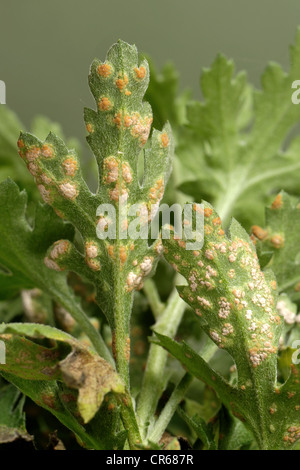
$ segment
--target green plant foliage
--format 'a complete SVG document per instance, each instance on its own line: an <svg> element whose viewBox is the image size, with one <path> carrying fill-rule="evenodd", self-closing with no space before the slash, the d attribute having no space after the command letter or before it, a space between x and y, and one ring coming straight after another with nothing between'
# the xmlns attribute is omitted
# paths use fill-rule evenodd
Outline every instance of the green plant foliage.
<svg viewBox="0 0 300 470"><path fill-rule="evenodd" d="M97 431L91 423L85 430L82 423L88 423L96 416L103 401L104 395L112 391L116 394L124 394L124 385L112 366L90 350L83 344L71 336L57 329L44 325L32 324L12 323L0 325L0 337L6 347L6 364L0 365L0 370L5 377L38 404L48 410L73 431L84 444L91 448L106 449L117 446L126 439L124 433L117 436L113 435L117 420L113 418L115 405L109 410L105 404L100 410L101 418L106 428L106 433L102 438L97 437ZM65 351L57 346L48 348L25 338L47 338L71 347L71 352L66 356ZM73 394L72 389L78 389L77 396ZM74 410L72 404L77 401L77 406ZM82 419L78 419L79 412Z"/></svg>
<svg viewBox="0 0 300 470"><path fill-rule="evenodd" d="M204 101L190 103L187 108L188 129L181 137L176 153L180 161L180 166L181 190L193 196L196 201L204 198L213 204L221 217L227 220L232 214L248 228L255 220L260 223L263 216L264 203L268 201L268 195L283 188L299 195L298 183L300 170L299 157L299 147L300 141L298 136L286 141L295 124L299 122L299 110L291 101L291 84L300 77L300 30L296 39L296 43L291 49L291 68L287 74L277 63L270 63L262 76L262 90L256 90L248 84L244 71L235 75L233 62L219 54L211 68L204 70L201 77L201 87Z"/></svg>
<svg viewBox="0 0 300 470"><path fill-rule="evenodd" d="M264 256L267 252L271 254L271 258L268 265L272 269L276 276L280 291L287 293L293 299L299 299L300 279L299 251L300 229L300 210L299 201L291 197L284 192L280 192L274 200L271 206L266 209L265 219L265 229L258 226L252 226L252 231L258 242L259 246L260 256Z"/></svg>
<svg viewBox="0 0 300 470"><path fill-rule="evenodd" d="M219 216L207 202L202 206L194 205L194 211L203 211L205 222L204 228L205 234L204 244L201 251L187 251L186 242L171 231L171 238L164 241L166 258L188 282L187 286L178 287L179 294L194 310L204 330L219 348L226 350L234 359L237 371L237 381L230 385L186 344L178 344L166 337L158 334L159 343L163 346L185 365L189 372L214 387L219 396L235 415L248 424L261 448L282 448L295 443L300 436L298 428L293 432L296 416L295 412L300 403L300 399L295 381L299 370L292 364L290 378L281 388L277 388L277 353L282 321L276 309L277 299L277 284L271 271L261 271L253 244L244 230L234 219L230 225L228 238L224 233Z"/></svg>
<svg viewBox="0 0 300 470"><path fill-rule="evenodd" d="M25 169L24 162L17 157L17 152L16 141L20 133L20 129L24 129L24 125L20 121L15 113L6 105L0 107L0 182L8 177L12 178L22 189L26 188L28 194L30 199L38 200L39 198L36 186L29 173ZM32 123L31 130L34 135L44 139L50 130L62 138L65 138L61 127L58 123L54 123L46 117L41 116L37 116ZM81 146L77 138L72 138L67 140L69 147L74 148L81 153Z"/></svg>
<svg viewBox="0 0 300 470"><path fill-rule="evenodd" d="M48 269L44 262L45 250L59 235L72 238L73 234L72 226L61 221L55 214L51 208L40 204L36 205L36 210L34 228L31 227L26 219L26 192L20 192L15 183L8 179L0 184L0 205L1 209L0 222L2 237L2 242L0 252L0 261L3 269L0 275L1 281L0 296L4 297L13 295L20 289L26 289L37 287L47 293L69 311L71 311L74 319L82 325L85 324L92 332L94 346L103 355L107 357L102 339L93 328L72 291L68 286L65 273L56 273Z"/></svg>
<svg viewBox="0 0 300 470"><path fill-rule="evenodd" d="M79 390L78 399L78 409L85 423L89 422L94 416L102 403L105 394L111 391L118 393L124 393L124 385L110 364L88 350L83 344L64 332L45 325L12 323L0 326L1 337L6 346L7 364L0 365L0 369L24 379L44 381L49 380L63 380L68 386ZM34 338L46 338L56 341L61 341L72 347L71 353L57 364L59 353L56 349L50 350L25 339L17 335L28 336Z"/></svg>
<svg viewBox="0 0 300 470"><path fill-rule="evenodd" d="M212 424L207 425L205 421L200 417L196 415L191 418L186 414L184 412L181 408L178 408L178 412L180 415L191 428L195 433L198 438L203 442L204 449L209 450L216 450L216 446L213 433Z"/></svg>
<svg viewBox="0 0 300 470"><path fill-rule="evenodd" d="M134 290L142 287L143 279L154 269L161 251L161 241L148 246L147 236L133 241L122 236L123 227L115 226L115 234L109 238L97 236L96 228L104 233L106 229L110 230L111 221L105 212L96 212L99 204L112 204L118 221L125 208L127 212L135 203L138 208L140 231L153 218L163 194L170 171L173 145L170 127L166 125L162 132L154 131L144 151L151 128L152 116L150 105L141 101L149 83L149 71L147 61L138 64L136 48L120 41L111 48L104 63L96 60L92 63L89 78L90 87L97 103L97 111L85 109L86 128L89 134L87 139L96 158L99 171L99 187L95 195L87 187L80 170L80 163L75 150L69 150L60 138L51 132L43 143L31 134L21 133L18 144L20 154L34 178L44 201L53 207L59 216L68 220L76 227L83 240L83 252L68 239L62 236L52 245L44 259L45 269L50 268L55 279L60 284L56 271L75 271L95 286L97 303L105 313L113 334L113 353L119 370L128 388L129 384L128 365L130 353L129 322ZM138 175L138 159L144 159L144 174L141 185Z"/></svg>
<svg viewBox="0 0 300 470"><path fill-rule="evenodd" d="M143 277L150 273L157 258L158 244L148 248L147 240L122 240L118 227L115 241L101 240L96 236L97 222L101 227L109 225L110 221L104 215L97 217L97 207L101 204L109 203L114 205L118 217L120 203L125 200L128 208L134 204L140 204L140 210L146 212L161 199L170 170L170 154L172 147L172 138L169 126L161 133L154 130L150 146L143 152L143 148L148 138L152 120L151 108L141 101L148 84L149 74L147 63L143 62L138 68L136 49L120 41L109 52L105 63L93 62L89 76L90 86L97 103L97 111L86 109L85 114L86 125L89 133L88 141L96 157L99 170L99 187L96 194L92 194L82 178L76 154L68 149L61 140L51 133L43 144L30 134L21 134L19 141L20 153L36 180L43 199L55 208L59 215L72 222L82 235L85 253L81 254L72 244L64 240L57 243L49 251L45 264L58 271L66 268L81 274L97 287L97 301L105 313L113 330L116 330L115 305L122 302L123 322L128 324L132 298L132 292L141 286ZM137 173L137 161L141 151L145 159L145 173L142 187L139 183Z"/></svg>
<svg viewBox="0 0 300 470"><path fill-rule="evenodd" d="M89 85L97 107L83 110L88 142L94 156L93 172L81 158L81 148L76 139L65 139L60 125L38 116L27 133L11 109L0 106L0 357L0 445L18 440L33 445L25 425L24 402L27 396L46 412L35 421L40 432L65 429L75 445L94 450L149 450L178 451L183 443L195 450L300 449L300 367L298 363L300 330L299 211L300 140L297 131L299 112L291 100L293 80L300 79L300 29L291 51L291 68L286 74L279 65L271 63L263 74L261 91L253 89L243 72L235 74L234 63L221 55L201 74L202 102L193 101L189 92L179 93L178 75L172 65L166 65L159 74L144 57L139 61L136 48L120 40L111 47L104 62L95 59L90 68ZM193 223L199 214L204 221L201 247L190 250L185 239L169 225L155 238L148 228L159 210L162 199L170 205L183 202L183 192L200 201L203 197L210 202L192 204ZM183 228L192 225L185 213ZM261 215L267 204L265 224ZM99 184L93 192L91 182ZM69 448L61 435L57 438Z"/></svg>
<svg viewBox="0 0 300 470"><path fill-rule="evenodd" d="M10 443L19 439L23 439L28 442L32 441L32 437L27 433L25 425L25 414L23 410L25 396L21 397L21 393L12 385L7 385L0 389L0 444Z"/></svg>

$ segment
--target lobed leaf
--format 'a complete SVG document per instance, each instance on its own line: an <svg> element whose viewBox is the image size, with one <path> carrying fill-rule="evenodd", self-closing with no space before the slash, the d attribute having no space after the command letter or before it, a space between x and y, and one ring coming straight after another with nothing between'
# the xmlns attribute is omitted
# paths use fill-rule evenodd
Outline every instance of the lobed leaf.
<svg viewBox="0 0 300 470"><path fill-rule="evenodd" d="M198 317L202 328L208 334L218 347L227 351L235 361L237 372L236 384L225 386L221 377L213 373L203 359L185 344L179 345L168 338L159 336L160 344L180 360L189 372L213 386L224 403L232 409L233 414L245 422L252 431L261 448L282 448L286 441L290 446L298 440L297 430L292 433L292 440L284 441L283 433L290 428L294 429L294 417L291 423L286 401L278 398L277 379L277 350L282 328L282 321L276 309L277 301L277 285L272 273L268 271L261 271L254 246L246 232L234 219L231 223L228 236L224 233L219 216L207 202L201 206L194 204L194 211L202 211L204 215L204 244L201 251L191 251L186 249L186 242L171 229L171 238L164 240L166 258L180 274L186 278L188 285L178 287L179 294L193 309ZM283 387L284 391L289 388L289 381ZM295 402L300 399L295 391ZM294 368L292 366L292 374L297 375Z"/></svg>
<svg viewBox="0 0 300 470"><path fill-rule="evenodd" d="M197 201L204 197L215 206L222 219L227 221L230 215L234 215L247 229L255 219L258 223L262 220L264 204L268 202L271 194L281 189L285 189L299 195L298 181L300 172L299 155L299 134L291 131L299 121L299 110L292 102L292 83L300 76L300 30L298 30L295 44L291 49L291 67L287 74L278 64L270 63L262 76L262 90L256 90L250 87L244 73L234 74L234 63L220 54L209 69L204 70L201 79L201 86L204 99L200 102L196 101L189 104L187 108L188 127L181 135L180 144L176 150L180 165L178 175L179 189L190 195Z"/></svg>
<svg viewBox="0 0 300 470"><path fill-rule="evenodd" d="M260 257L270 252L270 259L267 266L271 268L276 276L278 284L279 290L289 295L291 299L295 300L299 298L298 290L300 289L300 266L299 262L300 250L299 246L300 238L300 210L299 201L282 191L275 198L271 206L267 207L265 213L265 226L262 228L256 225L252 227L252 232L260 250Z"/></svg>

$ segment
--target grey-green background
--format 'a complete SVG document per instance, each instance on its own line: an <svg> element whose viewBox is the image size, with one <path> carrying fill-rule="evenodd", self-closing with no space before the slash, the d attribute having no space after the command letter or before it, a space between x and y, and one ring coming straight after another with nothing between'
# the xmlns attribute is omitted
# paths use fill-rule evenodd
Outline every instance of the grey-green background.
<svg viewBox="0 0 300 470"><path fill-rule="evenodd" d="M44 114L61 123L67 136L76 135L83 141L86 132L83 123L82 112L83 106L94 106L87 84L87 76L90 63L95 56L104 60L107 49L119 38L137 45L138 49L151 55L158 67L170 60L174 62L181 76L180 88L190 87L195 97L199 96L198 84L201 68L209 66L219 51L235 60L238 69L246 69L251 81L259 86L260 76L267 62L273 59L287 68L289 64L288 47L294 40L297 26L300 22L300 0L294 0L77 0L0 0L0 78L7 83L7 104L16 111L27 128L35 114Z"/></svg>

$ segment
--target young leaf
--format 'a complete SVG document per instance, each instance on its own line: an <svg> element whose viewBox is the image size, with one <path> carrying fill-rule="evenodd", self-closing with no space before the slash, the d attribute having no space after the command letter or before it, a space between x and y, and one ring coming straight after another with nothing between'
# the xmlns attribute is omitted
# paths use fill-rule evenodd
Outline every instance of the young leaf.
<svg viewBox="0 0 300 470"><path fill-rule="evenodd" d="M0 106L0 163L1 167L0 176L0 182L9 177L13 178L18 184L26 186L30 191L30 193L34 193L35 189L33 183L25 169L24 163L18 158L15 144L20 130L24 127L13 111L11 111L7 105L3 106Z"/></svg>
<svg viewBox="0 0 300 470"><path fill-rule="evenodd" d="M219 430L219 437L218 450L244 450L249 448L253 443L253 438L251 434L247 429L243 423L231 415L227 409L223 406L219 414L220 427Z"/></svg>
<svg viewBox="0 0 300 470"><path fill-rule="evenodd" d="M300 29L297 35L295 46L291 48L291 68L286 74L278 64L270 63L262 77L262 90L251 90L243 72L235 75L233 62L220 55L216 59L211 68L203 71L201 82L204 102L194 102L188 106L187 115L190 129L182 137L176 153L179 157L183 173L178 172L183 176L181 190L193 195L196 200L200 200L203 196L211 202L224 220L232 214L249 227L249 221L261 220L263 203L267 201L267 195L281 188L299 194L298 182L300 173L299 152L300 140L298 136L283 148L285 141L293 127L299 120L299 109L292 102L292 82L300 77ZM189 178L186 173L189 167Z"/></svg>
<svg viewBox="0 0 300 470"><path fill-rule="evenodd" d="M195 432L198 438L202 441L204 445L206 450L216 450L216 446L213 435L212 430L209 425L207 425L203 419L197 415L190 418L179 406L178 411L179 414L190 428Z"/></svg>
<svg viewBox="0 0 300 470"><path fill-rule="evenodd" d="M149 102L151 104L154 116L154 126L157 128L162 128L165 123L169 121L173 128L177 127L186 122L186 105L190 95L189 91L186 91L179 96L177 96L179 85L179 75L172 63L167 63L159 73L157 71L153 62L146 56L149 63L150 75L151 78L150 83L145 95L146 98Z"/></svg>
<svg viewBox="0 0 300 470"><path fill-rule="evenodd" d="M281 192L276 197L270 207L266 208L265 215L265 227L262 228L256 225L252 227L252 232L259 245L261 253L260 256L264 256L265 253L271 253L271 258L267 266L271 268L275 275L278 283L279 291L287 293L293 301L300 297L298 292L300 288L300 266L299 262L300 250L300 206L298 201L291 197L286 192Z"/></svg>

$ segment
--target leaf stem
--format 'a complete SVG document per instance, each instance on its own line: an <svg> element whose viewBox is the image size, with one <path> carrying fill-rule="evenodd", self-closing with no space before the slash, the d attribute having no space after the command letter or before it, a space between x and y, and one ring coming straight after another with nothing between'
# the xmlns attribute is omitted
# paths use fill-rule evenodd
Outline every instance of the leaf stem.
<svg viewBox="0 0 300 470"><path fill-rule="evenodd" d="M133 294L125 291L122 278L118 272L115 274L118 276L115 285L115 298L114 321L114 325L112 325L113 337L113 352L116 363L117 370L125 383L126 393L121 399L118 397L121 407L121 417L125 428L128 432L128 442L131 449L136 449L136 445L141 442L141 438L130 391L130 378L129 371L130 349L130 339L129 334L131 309L132 307ZM118 265L115 269L118 270Z"/></svg>
<svg viewBox="0 0 300 470"><path fill-rule="evenodd" d="M167 351L155 344L151 344L150 348L145 372L141 390L138 401L137 411L142 437L145 440L149 424L151 418L154 414L165 383L165 367L167 359ZM172 337L174 336L181 321L186 305L184 301L179 296L175 288L170 296L165 309L161 314L153 329L162 332L167 335Z"/></svg>
<svg viewBox="0 0 300 470"><path fill-rule="evenodd" d="M150 278L145 281L143 289L149 302L152 312L156 321L159 317L163 311L165 307L165 304L161 302L155 283L151 278Z"/></svg>
<svg viewBox="0 0 300 470"><path fill-rule="evenodd" d="M141 437L133 405L130 393L126 388L126 394L121 397L119 395L115 395L117 400L121 406L121 416L124 427L128 433L128 440L129 446L131 450L137 449L137 444L141 444Z"/></svg>
<svg viewBox="0 0 300 470"><path fill-rule="evenodd" d="M161 413L152 430L149 436L149 441L156 443L160 440L162 436L173 416L178 406L185 396L187 391L191 384L194 378L192 374L186 372L182 377L176 387L173 391L169 399ZM215 353L218 348L213 342L209 340L206 344L203 351L202 350L201 356L204 360L208 362L213 357Z"/></svg>
<svg viewBox="0 0 300 470"><path fill-rule="evenodd" d="M159 442L162 436L173 416L178 406L184 397L186 393L194 378L191 374L187 373L186 372L172 393L167 403L161 413L152 430L149 435L149 441L156 443Z"/></svg>

